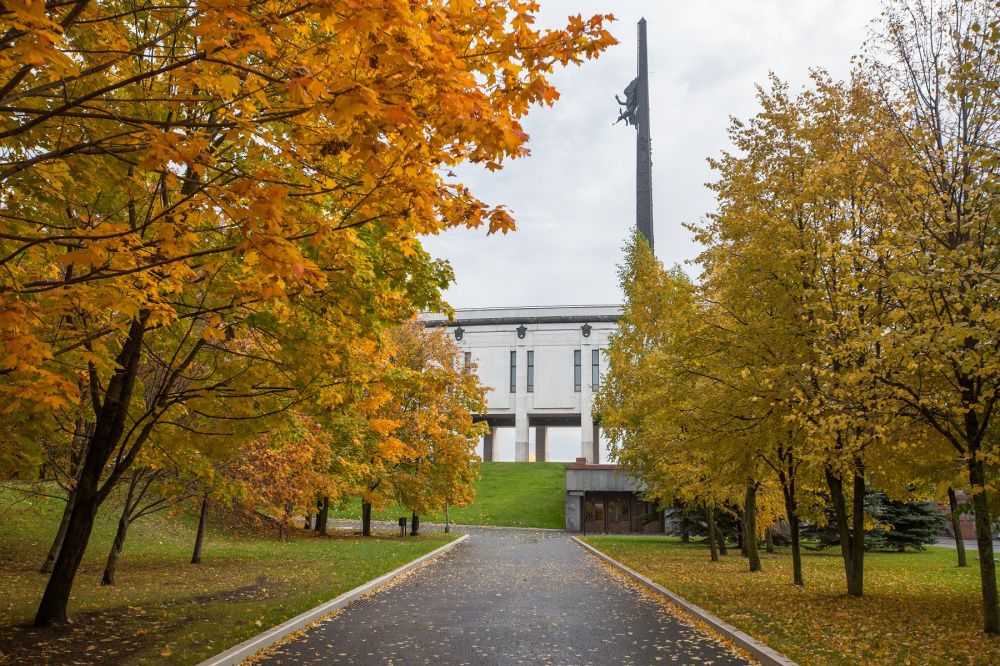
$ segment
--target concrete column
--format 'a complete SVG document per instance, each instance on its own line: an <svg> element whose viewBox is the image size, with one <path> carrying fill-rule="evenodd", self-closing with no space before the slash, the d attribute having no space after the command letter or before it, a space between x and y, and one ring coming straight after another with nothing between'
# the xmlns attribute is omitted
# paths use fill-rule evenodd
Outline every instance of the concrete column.
<svg viewBox="0 0 1000 666"><path fill-rule="evenodd" d="M527 356L528 338L533 336L529 332L524 339L516 338L517 353L516 366L515 428L515 462L529 462L530 451L528 410L531 394L527 394Z"/></svg>
<svg viewBox="0 0 1000 666"><path fill-rule="evenodd" d="M518 411L515 416L515 462L529 462L530 447L529 444L529 434L528 417L526 412Z"/></svg>
<svg viewBox="0 0 1000 666"><path fill-rule="evenodd" d="M592 432L593 446L593 461L596 465L600 463L600 426L594 423Z"/></svg>
<svg viewBox="0 0 1000 666"><path fill-rule="evenodd" d="M547 428L544 426L536 426L535 429L536 434L535 447L535 460L539 462L543 462L547 461L547 447L546 440Z"/></svg>
<svg viewBox="0 0 1000 666"><path fill-rule="evenodd" d="M592 332L590 338L580 335L581 347L581 457L585 457L588 463L596 462L594 454L594 427L592 414L593 392L591 381L591 340L596 345L596 332Z"/></svg>
<svg viewBox="0 0 1000 666"><path fill-rule="evenodd" d="M489 431L483 435L483 462L492 462L494 459L494 440L496 428L491 425Z"/></svg>

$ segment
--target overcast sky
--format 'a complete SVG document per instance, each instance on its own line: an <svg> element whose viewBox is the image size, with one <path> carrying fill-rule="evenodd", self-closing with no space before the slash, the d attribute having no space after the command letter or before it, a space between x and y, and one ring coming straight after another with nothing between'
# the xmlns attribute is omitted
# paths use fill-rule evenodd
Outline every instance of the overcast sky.
<svg viewBox="0 0 1000 666"><path fill-rule="evenodd" d="M810 68L823 67L836 77L845 78L879 11L879 0L602 0L540 0L542 26L562 26L569 14L613 13L619 19L610 28L620 43L595 61L560 71L553 78L562 98L551 108L535 108L525 121L531 156L510 162L496 174L467 167L459 175L485 202L510 206L518 222L518 231L505 236L458 230L424 240L431 254L450 261L458 278L446 295L453 307L621 303L616 267L621 262L623 242L635 223L635 129L613 123L619 111L614 98L636 76L636 22L644 16L648 23L655 244L656 255L667 265L691 260L699 252L681 223L695 222L714 209L714 198L704 184L714 178L705 160L729 148L726 132L730 116L745 118L756 112L755 84L766 82L769 70L798 88L807 82ZM550 460L571 460L579 455L580 428L558 428L549 432ZM499 429L495 443L499 460L513 460L514 429ZM606 441L602 441L602 460L607 460Z"/></svg>
<svg viewBox="0 0 1000 666"><path fill-rule="evenodd" d="M496 174L467 167L459 173L484 202L509 205L518 223L518 231L504 236L458 230L424 240L432 255L450 260L458 278L446 295L453 307L619 303L621 299L616 273L624 240L635 222L635 130L622 124L612 126L619 110L614 98L636 74L636 22L644 15L648 23L655 246L657 256L668 265L692 259L698 250L681 223L698 221L715 207L712 194L703 185L714 178L705 161L728 147L726 132L730 116L747 117L756 111L754 84L765 82L770 70L798 87L806 82L810 67L823 67L839 78L848 76L851 57L859 51L879 8L879 0L617 0L541 0L541 26L562 26L569 14L613 13L617 19L610 28L620 43L597 60L556 72L554 81L562 97L551 108L535 108L525 120L531 156L509 162Z"/></svg>

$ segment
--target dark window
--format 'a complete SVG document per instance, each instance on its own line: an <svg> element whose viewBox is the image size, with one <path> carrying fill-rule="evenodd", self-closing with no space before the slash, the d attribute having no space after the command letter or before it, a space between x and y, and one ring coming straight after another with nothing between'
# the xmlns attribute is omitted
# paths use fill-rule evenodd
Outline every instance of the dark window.
<svg viewBox="0 0 1000 666"><path fill-rule="evenodd" d="M471 366L472 362L472 353L467 351L464 354L464 366L467 370Z"/></svg>
<svg viewBox="0 0 1000 666"><path fill-rule="evenodd" d="M595 391L599 388L600 380L600 351L595 349L596 350L592 350L592 387Z"/></svg>
<svg viewBox="0 0 1000 666"><path fill-rule="evenodd" d="M574 388L575 392L581 392L582 376L582 361L581 357L582 353L581 350L574 350Z"/></svg>
<svg viewBox="0 0 1000 666"><path fill-rule="evenodd" d="M534 351L527 351L527 392L532 393L534 389Z"/></svg>
<svg viewBox="0 0 1000 666"><path fill-rule="evenodd" d="M510 351L510 393L516 393L516 351Z"/></svg>

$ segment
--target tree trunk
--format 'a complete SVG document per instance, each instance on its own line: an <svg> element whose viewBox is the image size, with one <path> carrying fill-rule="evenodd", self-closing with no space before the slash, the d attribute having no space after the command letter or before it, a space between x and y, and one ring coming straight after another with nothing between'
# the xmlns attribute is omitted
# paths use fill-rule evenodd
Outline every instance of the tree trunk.
<svg viewBox="0 0 1000 666"><path fill-rule="evenodd" d="M70 490L67 495L67 499L58 529L45 561L40 569L40 573L49 574L52 572L54 563L61 548L67 529L75 500L76 494L75 490Z"/></svg>
<svg viewBox="0 0 1000 666"><path fill-rule="evenodd" d="M129 505L127 504L120 518L113 543L107 559L101 582L101 586L113 585L115 582L115 576L117 565L122 551L128 528L130 523L129 516Z"/></svg>
<svg viewBox="0 0 1000 666"><path fill-rule="evenodd" d="M144 312L131 324L128 336L116 360L118 369L108 382L90 443L82 464L77 484L77 494L62 546L48 581L33 623L36 628L66 623L68 619L68 603L77 571L89 541L98 509L104 497L99 488L102 475L125 430L126 417L131 400L141 352L146 320L148 313Z"/></svg>
<svg viewBox="0 0 1000 666"><path fill-rule="evenodd" d="M848 516L843 489L843 481L827 469L826 474L827 484L831 492L831 499L838 524L848 595L859 597L863 595L864 522L864 504L865 478L859 473L854 473L852 507L853 515ZM850 517L851 525L847 524Z"/></svg>
<svg viewBox="0 0 1000 666"><path fill-rule="evenodd" d="M362 536L371 536L371 503L362 501Z"/></svg>
<svg viewBox="0 0 1000 666"><path fill-rule="evenodd" d="M984 464L976 452L974 452L968 463L969 476L976 527L976 535L980 567L984 631L988 634L1000 634L1000 608L998 608L998 595L995 560L993 548L991 522L985 486L985 475Z"/></svg>
<svg viewBox="0 0 1000 666"><path fill-rule="evenodd" d="M714 508L710 506L705 507L708 537L711 559L712 562L719 562L719 556L716 545L716 537L717 531L714 518Z"/></svg>
<svg viewBox="0 0 1000 666"><path fill-rule="evenodd" d="M205 495L201 504L199 519L196 535L191 564L200 564L202 561L202 549L206 522L208 511L208 496Z"/></svg>
<svg viewBox="0 0 1000 666"><path fill-rule="evenodd" d="M450 531L449 504L445 501L445 520L446 518L445 526L445 530L444 528L445 533L449 533Z"/></svg>
<svg viewBox="0 0 1000 666"><path fill-rule="evenodd" d="M752 573L761 571L757 534L756 519L757 510L756 506L757 484L752 482L747 485L746 490L743 517L743 538L749 562L749 569Z"/></svg>
<svg viewBox="0 0 1000 666"><path fill-rule="evenodd" d="M720 527L716 523L715 527L715 531L716 539L718 544L719 554L723 556L728 556L728 549L726 535L722 531Z"/></svg>
<svg viewBox="0 0 1000 666"><path fill-rule="evenodd" d="M690 521L687 514L686 510L682 513L681 522L681 540L683 544L688 544L690 541Z"/></svg>
<svg viewBox="0 0 1000 666"><path fill-rule="evenodd" d="M737 520L737 543L742 557L748 557L748 551L745 537L746 533L744 516L740 515Z"/></svg>
<svg viewBox="0 0 1000 666"><path fill-rule="evenodd" d="M113 585L115 581L115 575L118 561L120 557L133 514L141 500L143 492L139 497L135 497L135 492L140 482L140 474L137 472L132 475L128 485L128 489L114 540L108 556L105 568L100 585Z"/></svg>
<svg viewBox="0 0 1000 666"><path fill-rule="evenodd" d="M321 536L327 536L328 532L329 498L327 495L322 498L321 506L317 521L317 530Z"/></svg>
<svg viewBox="0 0 1000 666"><path fill-rule="evenodd" d="M410 536L418 536L419 532L419 516L414 511L411 518L411 529Z"/></svg>
<svg viewBox="0 0 1000 666"><path fill-rule="evenodd" d="M772 528L768 527L765 531L765 549L768 554L774 554L776 551L773 537Z"/></svg>
<svg viewBox="0 0 1000 666"><path fill-rule="evenodd" d="M958 563L958 567L967 567L967 559L964 540L961 529L960 516L956 494L954 488L948 487L948 495L950 511L950 518L954 534Z"/></svg>
<svg viewBox="0 0 1000 666"><path fill-rule="evenodd" d="M785 485L783 490L786 512L789 524L792 556L793 574L793 583L800 586L804 585L804 581L802 569L800 534L800 522L797 513L797 502L794 495L794 487Z"/></svg>

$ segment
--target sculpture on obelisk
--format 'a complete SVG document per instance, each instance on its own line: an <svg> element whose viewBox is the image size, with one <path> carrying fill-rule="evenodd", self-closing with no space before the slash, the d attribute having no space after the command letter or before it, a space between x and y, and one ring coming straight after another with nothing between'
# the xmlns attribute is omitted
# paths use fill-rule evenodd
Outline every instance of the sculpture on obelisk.
<svg viewBox="0 0 1000 666"><path fill-rule="evenodd" d="M617 122L623 121L637 129L636 204L636 226L653 249L652 193L651 180L651 151L648 80L648 65L646 47L646 22L644 18L638 22L638 75L624 90L625 100L621 100L616 94L616 100L622 108Z"/></svg>

